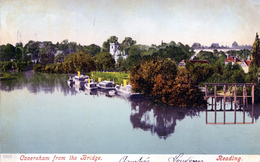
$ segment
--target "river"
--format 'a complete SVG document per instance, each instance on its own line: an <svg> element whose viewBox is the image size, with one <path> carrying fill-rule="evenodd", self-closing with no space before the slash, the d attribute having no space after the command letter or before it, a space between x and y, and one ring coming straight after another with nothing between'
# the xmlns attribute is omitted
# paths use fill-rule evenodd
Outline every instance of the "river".
<svg viewBox="0 0 260 162"><path fill-rule="evenodd" d="M130 154L177 154L181 153L190 154L260 154L260 124L259 120L260 112L260 106L254 105L253 114L250 105L244 112L244 117L246 122L251 122L253 118L253 123L249 124L210 124L206 123L206 113L205 109L197 108L174 107L156 103L150 99L144 98L129 99L118 95L111 95L107 92L97 91L92 92L74 87L68 87L67 83L68 75L62 74L45 74L29 71L18 75L18 79L1 82L1 153L69 153ZM210 111L212 106L207 105L207 122L214 122L214 111ZM234 112L226 111L226 121L231 123L234 119ZM237 111L236 120L239 122L243 121L243 111ZM218 122L223 120L222 112L218 112L217 118ZM230 105L226 105L227 109L230 109Z"/></svg>

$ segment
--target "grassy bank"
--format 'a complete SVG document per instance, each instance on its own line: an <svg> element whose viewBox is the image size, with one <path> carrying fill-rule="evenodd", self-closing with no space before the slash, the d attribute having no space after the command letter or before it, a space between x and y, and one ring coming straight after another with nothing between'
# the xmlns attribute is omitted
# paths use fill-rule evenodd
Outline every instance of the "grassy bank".
<svg viewBox="0 0 260 162"><path fill-rule="evenodd" d="M129 82L129 78L130 74L128 73L120 72L122 73L118 72L91 72L90 75L90 77L94 79L96 81L98 81L98 78L101 78L101 81L106 80L108 80L113 81L114 79L115 84L123 84L123 80L126 79L128 84Z"/></svg>
<svg viewBox="0 0 260 162"><path fill-rule="evenodd" d="M17 74L11 73L0 73L0 80L7 80L16 79L17 78Z"/></svg>

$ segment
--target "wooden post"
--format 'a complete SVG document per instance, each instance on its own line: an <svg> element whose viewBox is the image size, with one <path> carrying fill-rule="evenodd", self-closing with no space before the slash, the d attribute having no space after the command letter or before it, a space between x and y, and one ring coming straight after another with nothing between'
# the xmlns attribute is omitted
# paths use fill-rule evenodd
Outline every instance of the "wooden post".
<svg viewBox="0 0 260 162"><path fill-rule="evenodd" d="M215 104L215 124L216 122L216 98L217 92L216 94L217 86L218 85L214 85L214 90Z"/></svg>
<svg viewBox="0 0 260 162"><path fill-rule="evenodd" d="M206 110L206 125L208 123L207 120L207 107Z"/></svg>
<svg viewBox="0 0 260 162"><path fill-rule="evenodd" d="M243 88L243 107L245 105L246 93L246 87L244 83Z"/></svg>
<svg viewBox="0 0 260 162"><path fill-rule="evenodd" d="M236 89L237 87L235 83L234 92L234 122L236 125Z"/></svg>
<svg viewBox="0 0 260 162"><path fill-rule="evenodd" d="M205 85L205 96L207 100L207 85Z"/></svg>
<svg viewBox="0 0 260 162"><path fill-rule="evenodd" d="M243 107L243 124L245 124L245 104Z"/></svg>
<svg viewBox="0 0 260 162"><path fill-rule="evenodd" d="M252 104L252 124L254 123L254 116L253 115L254 115L253 111L254 113L254 104Z"/></svg>
<svg viewBox="0 0 260 162"><path fill-rule="evenodd" d="M224 117L223 115L223 121L225 125L225 106L226 92L226 85L223 86L224 102L224 107L223 105L224 109L224 115L223 113Z"/></svg>
<svg viewBox="0 0 260 162"><path fill-rule="evenodd" d="M254 85L252 85L252 89L251 93L252 99L252 104L254 104Z"/></svg>
<svg viewBox="0 0 260 162"><path fill-rule="evenodd" d="M212 103L211 101L212 109L213 111L213 104L214 106L213 101L213 96L212 99Z"/></svg>

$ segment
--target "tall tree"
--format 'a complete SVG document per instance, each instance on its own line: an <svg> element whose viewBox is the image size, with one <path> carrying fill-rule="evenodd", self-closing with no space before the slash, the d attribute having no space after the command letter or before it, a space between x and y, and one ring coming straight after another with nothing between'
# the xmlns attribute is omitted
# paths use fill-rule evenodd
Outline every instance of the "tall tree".
<svg viewBox="0 0 260 162"><path fill-rule="evenodd" d="M260 66L260 41L258 37L258 33L256 33L256 35L255 40L253 44L252 55L252 63L258 66L259 68Z"/></svg>

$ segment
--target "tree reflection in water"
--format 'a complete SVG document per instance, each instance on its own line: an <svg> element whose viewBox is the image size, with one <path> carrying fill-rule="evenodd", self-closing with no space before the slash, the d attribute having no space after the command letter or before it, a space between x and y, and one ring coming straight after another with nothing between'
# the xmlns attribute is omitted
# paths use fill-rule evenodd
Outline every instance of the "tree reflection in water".
<svg viewBox="0 0 260 162"><path fill-rule="evenodd" d="M187 116L191 117L200 116L200 112L205 111L205 109L201 108L193 108L167 106L159 104L156 104L152 101L146 98L140 98L134 99L124 98L124 96L114 95L106 91L102 91L96 90L92 91L77 87L72 86L68 86L67 81L69 79L69 75L65 74L55 74L33 73L32 71L28 71L23 73L19 73L17 79L4 81L1 82L1 90L9 92L14 90L27 88L31 93L38 93L42 91L46 93L52 93L56 91L63 93L65 96L70 95L76 95L82 93L86 95L91 95L99 97L99 96L103 96L123 99L127 101L131 104L131 109L130 120L134 128L137 129L139 128L145 131L151 131L152 134L157 134L161 138L165 139L175 132L176 120L183 120ZM255 104L253 114L251 109L244 109L248 117L253 118L257 121L260 115L260 106ZM212 105L208 105L208 110L212 109ZM217 103L219 106L222 100L218 100ZM227 105L229 101L227 98ZM209 103L213 102L209 100Z"/></svg>
<svg viewBox="0 0 260 162"><path fill-rule="evenodd" d="M160 105L162 104L153 104L153 102L148 99L144 99L140 100L132 100L131 103L131 108L132 112L130 116L130 120L132 124L135 129L140 128L145 131L151 131L152 134L156 134L161 138L165 139L170 136L174 132L177 120L181 120L185 118L185 116L190 116L191 118L195 116L200 116L200 111L203 111L203 108L197 108L199 107L193 108L179 107Z"/></svg>

